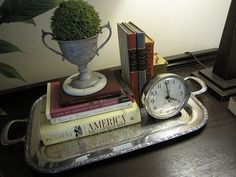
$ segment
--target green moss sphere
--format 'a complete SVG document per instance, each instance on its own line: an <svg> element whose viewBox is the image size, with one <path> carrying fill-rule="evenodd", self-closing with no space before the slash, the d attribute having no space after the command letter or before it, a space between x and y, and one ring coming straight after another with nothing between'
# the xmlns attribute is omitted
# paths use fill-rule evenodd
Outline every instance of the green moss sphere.
<svg viewBox="0 0 236 177"><path fill-rule="evenodd" d="M60 4L59 7L55 10L54 14L51 19L51 28L55 39L60 40L68 41L69 40L78 40L85 39L91 37L95 35L99 32L100 28L100 23L101 21L99 15L96 11L93 6L82 0L68 0L70 1L65 1Z"/></svg>

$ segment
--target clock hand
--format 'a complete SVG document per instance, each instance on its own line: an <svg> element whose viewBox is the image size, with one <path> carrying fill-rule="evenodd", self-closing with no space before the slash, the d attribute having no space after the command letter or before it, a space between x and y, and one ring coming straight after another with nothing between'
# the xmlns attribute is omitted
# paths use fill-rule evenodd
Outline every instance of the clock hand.
<svg viewBox="0 0 236 177"><path fill-rule="evenodd" d="M169 100L176 100L177 102L177 99L170 97L169 96Z"/></svg>
<svg viewBox="0 0 236 177"><path fill-rule="evenodd" d="M170 98L169 93L168 87L166 81L165 83L167 94L167 96L165 98L169 101L170 101L169 98Z"/></svg>
<svg viewBox="0 0 236 177"><path fill-rule="evenodd" d="M166 81L165 83L167 94L167 96L165 97L168 101L169 102L172 100L177 100L177 99L170 97L169 92L169 91Z"/></svg>

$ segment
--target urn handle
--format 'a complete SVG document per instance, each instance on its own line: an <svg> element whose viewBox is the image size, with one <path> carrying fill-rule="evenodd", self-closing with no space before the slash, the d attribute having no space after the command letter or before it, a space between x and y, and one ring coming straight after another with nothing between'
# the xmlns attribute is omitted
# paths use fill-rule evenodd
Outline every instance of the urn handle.
<svg viewBox="0 0 236 177"><path fill-rule="evenodd" d="M45 40L46 36L50 35L50 37L51 35L53 40L53 34L49 32L44 32L46 31L42 30L42 39L43 43L48 49L52 51L58 55L62 56L63 60L65 58L63 54L54 49L47 44Z"/></svg>
<svg viewBox="0 0 236 177"><path fill-rule="evenodd" d="M110 39L112 34L112 30L109 21L107 24L100 27L100 33L102 33L102 31L105 27L106 28L109 30L109 34L107 38L97 49L96 54L99 55L98 51L106 45L106 44Z"/></svg>

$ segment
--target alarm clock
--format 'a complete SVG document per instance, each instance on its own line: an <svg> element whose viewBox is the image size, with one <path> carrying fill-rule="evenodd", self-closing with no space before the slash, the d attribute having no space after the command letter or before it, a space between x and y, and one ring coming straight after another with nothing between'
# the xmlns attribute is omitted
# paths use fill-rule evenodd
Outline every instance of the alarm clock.
<svg viewBox="0 0 236 177"><path fill-rule="evenodd" d="M204 82L197 78L191 76L184 79L178 75L171 73L166 73L164 74L156 75L145 87L142 93L141 100L142 103L144 107L151 116L157 119L165 119L170 118L178 114L181 110L187 103L190 97L191 92L190 91L189 86L186 81L189 79L192 79L199 83L202 87L202 89L198 91L193 93L194 94L192 95L201 93L205 91L206 90L206 86Z"/></svg>

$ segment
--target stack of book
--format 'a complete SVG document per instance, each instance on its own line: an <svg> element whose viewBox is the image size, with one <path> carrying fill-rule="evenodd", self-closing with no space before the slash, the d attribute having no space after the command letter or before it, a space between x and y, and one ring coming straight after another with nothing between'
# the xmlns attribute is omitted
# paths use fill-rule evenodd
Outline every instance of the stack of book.
<svg viewBox="0 0 236 177"><path fill-rule="evenodd" d="M141 121L141 117L139 108L133 96L133 93L122 79L119 71L113 71L107 69L105 70L99 71L107 77L107 85L100 91L91 95L85 96L71 96L66 94L62 89L63 80L48 83L47 88L47 93L45 111L45 116L42 117L40 121L40 128L41 138L44 144L47 145L53 144L102 132L137 123Z"/></svg>

